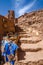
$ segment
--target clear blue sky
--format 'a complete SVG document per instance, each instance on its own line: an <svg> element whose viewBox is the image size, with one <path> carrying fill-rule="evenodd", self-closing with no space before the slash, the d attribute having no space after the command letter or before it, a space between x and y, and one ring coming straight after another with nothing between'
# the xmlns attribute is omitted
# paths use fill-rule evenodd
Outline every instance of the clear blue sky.
<svg viewBox="0 0 43 65"><path fill-rule="evenodd" d="M24 13L31 12L36 10L43 9L43 0L0 0L0 15L5 15L3 16L7 15L9 9L10 10L14 10L15 12L15 17L18 17L24 14Z"/></svg>

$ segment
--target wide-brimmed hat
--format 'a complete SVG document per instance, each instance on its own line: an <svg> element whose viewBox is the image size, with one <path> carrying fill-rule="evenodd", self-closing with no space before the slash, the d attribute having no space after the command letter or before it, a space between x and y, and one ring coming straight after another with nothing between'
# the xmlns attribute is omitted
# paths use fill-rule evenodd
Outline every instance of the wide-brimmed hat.
<svg viewBox="0 0 43 65"><path fill-rule="evenodd" d="M11 37L8 39L13 40L17 40L17 37Z"/></svg>
<svg viewBox="0 0 43 65"><path fill-rule="evenodd" d="M4 36L3 39L8 39L8 36Z"/></svg>

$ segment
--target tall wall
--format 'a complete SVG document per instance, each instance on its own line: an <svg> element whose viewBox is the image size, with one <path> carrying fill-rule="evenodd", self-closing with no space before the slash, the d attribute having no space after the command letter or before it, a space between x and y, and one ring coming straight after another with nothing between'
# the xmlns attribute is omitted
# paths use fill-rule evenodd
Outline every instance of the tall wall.
<svg viewBox="0 0 43 65"><path fill-rule="evenodd" d="M10 30L16 31L12 28L15 27L15 14L13 10L9 10L8 13L8 21L9 19L11 23L10 24Z"/></svg>
<svg viewBox="0 0 43 65"><path fill-rule="evenodd" d="M7 34L5 33L11 32L15 33L15 29L14 16L14 11L9 11L8 18L5 17L0 15L0 35L3 34Z"/></svg>

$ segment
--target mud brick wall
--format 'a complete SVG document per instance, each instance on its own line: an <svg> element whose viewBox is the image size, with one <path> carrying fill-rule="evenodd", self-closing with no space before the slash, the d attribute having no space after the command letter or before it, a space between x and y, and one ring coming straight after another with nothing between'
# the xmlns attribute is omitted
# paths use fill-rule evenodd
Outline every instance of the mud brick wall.
<svg viewBox="0 0 43 65"><path fill-rule="evenodd" d="M13 15L11 14L13 13L9 14L9 16L8 18L5 17L0 15L0 34L5 34L9 32L14 32L15 34L15 30L14 17L14 12ZM13 16L11 17L10 18L11 15Z"/></svg>

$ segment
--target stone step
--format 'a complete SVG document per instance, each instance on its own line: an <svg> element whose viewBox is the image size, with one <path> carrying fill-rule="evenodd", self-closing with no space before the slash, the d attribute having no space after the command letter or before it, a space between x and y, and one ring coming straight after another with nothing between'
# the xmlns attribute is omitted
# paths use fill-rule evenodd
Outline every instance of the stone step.
<svg viewBox="0 0 43 65"><path fill-rule="evenodd" d="M19 61L23 62L27 62L31 61L32 62L36 62L40 60L43 60L43 50L41 50L37 52L25 52L25 56L23 57L26 59L22 60L24 59L20 60ZM21 55L23 55L22 51L20 54Z"/></svg>
<svg viewBox="0 0 43 65"><path fill-rule="evenodd" d="M29 30L29 27L25 25L26 26L23 25L18 26L22 29L27 30Z"/></svg>
<svg viewBox="0 0 43 65"><path fill-rule="evenodd" d="M20 30L19 34L26 34L26 32L25 31L21 32Z"/></svg>
<svg viewBox="0 0 43 65"><path fill-rule="evenodd" d="M25 33L21 34L23 33L19 34L19 36L33 36L31 34L27 33Z"/></svg>
<svg viewBox="0 0 43 65"><path fill-rule="evenodd" d="M22 37L23 35L32 36L38 36L41 35L37 33L39 32L35 33L30 32L26 31L23 31L25 32L19 32L19 33Z"/></svg>
<svg viewBox="0 0 43 65"><path fill-rule="evenodd" d="M20 45L21 49L37 49L39 48L43 49L43 40L41 41L37 44L25 44L23 43Z"/></svg>
<svg viewBox="0 0 43 65"><path fill-rule="evenodd" d="M21 40L20 43L29 44L36 44L42 40L33 41L31 40L26 41L28 40Z"/></svg>
<svg viewBox="0 0 43 65"><path fill-rule="evenodd" d="M38 41L42 39L38 37L27 37L29 38L22 37L24 38L20 38L20 42L21 40L25 40L29 41L27 40L32 41L30 40L34 41Z"/></svg>
<svg viewBox="0 0 43 65"><path fill-rule="evenodd" d="M18 36L23 37L28 37L33 36L28 33L24 33L26 32L22 33L24 32L18 34L20 35Z"/></svg>
<svg viewBox="0 0 43 65"><path fill-rule="evenodd" d="M41 59L37 61L28 61L20 60L17 65L43 65L43 59Z"/></svg>
<svg viewBox="0 0 43 65"><path fill-rule="evenodd" d="M38 51L43 50L42 48L30 49L23 49L25 48L21 49L22 51L27 52L40 52Z"/></svg>

